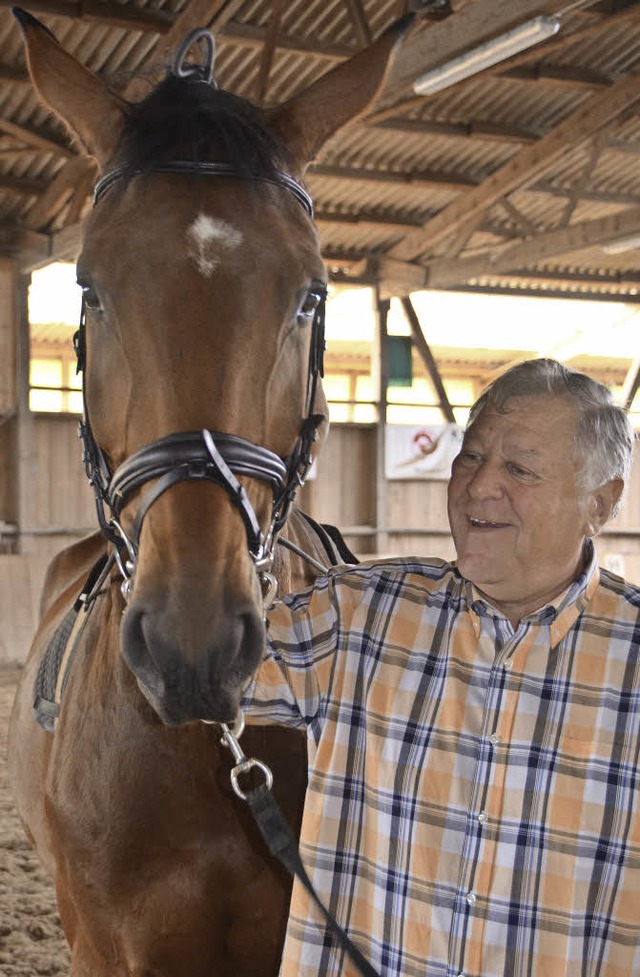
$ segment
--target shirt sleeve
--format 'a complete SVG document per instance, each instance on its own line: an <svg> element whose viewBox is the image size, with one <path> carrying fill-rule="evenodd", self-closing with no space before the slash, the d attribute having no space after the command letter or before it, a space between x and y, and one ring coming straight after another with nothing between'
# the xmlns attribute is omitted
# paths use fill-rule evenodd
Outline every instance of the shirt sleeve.
<svg viewBox="0 0 640 977"><path fill-rule="evenodd" d="M296 595L290 595L278 602L268 614L267 625L267 647L264 659L243 701L243 709L249 721L255 723L274 723L303 728L313 725L320 719L330 682L335 656L340 615L331 578L320 578L311 589Z"/></svg>

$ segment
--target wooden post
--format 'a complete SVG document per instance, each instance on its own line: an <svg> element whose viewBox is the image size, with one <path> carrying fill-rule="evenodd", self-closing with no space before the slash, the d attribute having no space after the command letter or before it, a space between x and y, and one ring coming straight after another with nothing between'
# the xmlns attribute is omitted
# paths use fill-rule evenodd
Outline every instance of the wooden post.
<svg viewBox="0 0 640 977"><path fill-rule="evenodd" d="M34 420L29 408L29 384L30 342L28 304L28 292L31 279L29 275L16 275L14 291L15 302L16 366L17 409L17 422L15 464L17 501L16 512L19 535L19 553L33 553L32 537L22 534L24 530L37 522L35 510L36 490L36 481L38 476L34 432Z"/></svg>
<svg viewBox="0 0 640 977"><path fill-rule="evenodd" d="M0 493L0 539L2 551L11 553L16 546L15 528L17 521L18 491L15 456L16 451L18 406L17 375L16 285L18 279L16 261L11 258L0 258Z"/></svg>
<svg viewBox="0 0 640 977"><path fill-rule="evenodd" d="M375 545L377 554L386 555L389 549L388 518L388 507L386 473L386 456L387 396L389 373L388 333L387 328L390 300L381 298L379 289L376 289L376 335L378 374L379 419L377 428L376 461L376 528Z"/></svg>

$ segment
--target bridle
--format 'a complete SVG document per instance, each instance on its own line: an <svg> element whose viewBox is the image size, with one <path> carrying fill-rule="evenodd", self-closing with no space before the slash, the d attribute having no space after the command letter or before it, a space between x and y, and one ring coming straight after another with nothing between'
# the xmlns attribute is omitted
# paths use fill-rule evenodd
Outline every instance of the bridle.
<svg viewBox="0 0 640 977"><path fill-rule="evenodd" d="M285 522L296 492L305 479L312 461L312 447L325 415L312 413L319 380L323 376L324 328L326 288L318 288L319 300L312 323L307 376L305 416L293 450L285 459L266 448L233 434L207 430L171 434L139 449L112 472L106 457L92 434L86 399L86 369L85 308L83 303L79 328L74 340L78 362L77 371L83 374L83 418L79 425L86 474L94 492L101 531L114 548L114 555L123 579L122 590L125 600L129 598L133 583L143 522L153 503L171 487L183 481L211 481L226 491L244 524L248 548L262 587L264 607L268 608L275 597L276 583L272 570L276 538ZM312 219L313 201L304 188L286 172L278 171L270 178L247 176L228 162L174 159L154 167L152 171L240 179L263 180L289 191ZM178 52L171 70L177 75L212 85L213 47L208 31L196 30L188 37ZM239 477L247 477L266 482L272 490L273 502L269 526L264 533ZM119 181L140 172L124 166L116 166L101 176L94 188L95 207ZM205 66L185 65L184 60L188 49L200 38L208 45ZM136 492L152 480L138 503L130 528L125 532L121 522L122 511Z"/></svg>

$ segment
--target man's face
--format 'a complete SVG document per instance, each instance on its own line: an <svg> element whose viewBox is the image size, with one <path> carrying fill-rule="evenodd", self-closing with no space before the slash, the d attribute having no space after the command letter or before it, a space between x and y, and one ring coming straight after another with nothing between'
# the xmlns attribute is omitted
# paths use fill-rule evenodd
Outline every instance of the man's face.
<svg viewBox="0 0 640 977"><path fill-rule="evenodd" d="M529 396L509 399L502 414L487 406L465 436L461 452L454 462L448 495L449 518L460 571L515 622L559 594L576 575L581 566L582 545L589 521L589 494L580 492L577 482L579 467L574 448L576 409L570 400L558 396L548 397Z"/></svg>

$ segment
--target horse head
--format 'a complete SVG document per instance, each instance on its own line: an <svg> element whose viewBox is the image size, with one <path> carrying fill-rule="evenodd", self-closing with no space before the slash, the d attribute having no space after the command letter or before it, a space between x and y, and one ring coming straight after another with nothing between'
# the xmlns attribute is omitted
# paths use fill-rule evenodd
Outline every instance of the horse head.
<svg viewBox="0 0 640 977"><path fill-rule="evenodd" d="M262 657L265 637L261 574L268 574L272 543L310 459L314 437L325 430L327 410L321 387L321 308L327 280L309 198L300 182L307 165L330 135L364 111L379 93L404 22L282 105L264 111L218 88L208 79L208 66L190 65L183 49L166 77L141 103L129 104L65 51L39 22L23 11L16 11L27 45L29 70L39 97L62 121L100 168L94 207L86 223L77 276L84 295L84 326L80 334L80 352L85 368L85 435L89 474L97 494L103 528L113 544L125 577L126 604L121 627L121 651L146 697L163 721L173 724L202 719L232 721L243 689Z"/></svg>

